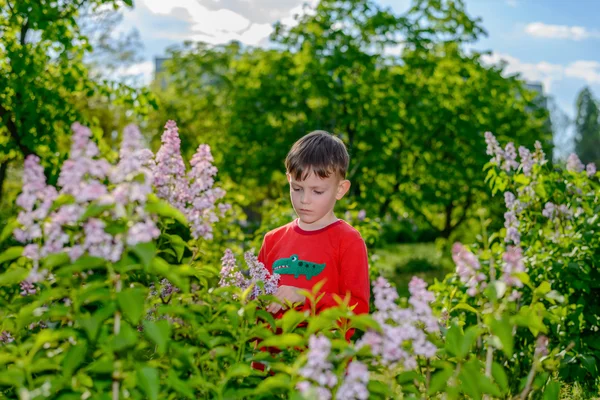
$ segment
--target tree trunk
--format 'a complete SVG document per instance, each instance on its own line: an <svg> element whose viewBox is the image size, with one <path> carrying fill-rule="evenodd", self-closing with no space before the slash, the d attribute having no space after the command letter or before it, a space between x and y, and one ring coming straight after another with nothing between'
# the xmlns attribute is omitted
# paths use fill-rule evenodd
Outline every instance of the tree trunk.
<svg viewBox="0 0 600 400"><path fill-rule="evenodd" d="M7 172L9 162L7 161L6 161L0 164L0 204L2 204L4 191L3 192L3 187L5 180Z"/></svg>

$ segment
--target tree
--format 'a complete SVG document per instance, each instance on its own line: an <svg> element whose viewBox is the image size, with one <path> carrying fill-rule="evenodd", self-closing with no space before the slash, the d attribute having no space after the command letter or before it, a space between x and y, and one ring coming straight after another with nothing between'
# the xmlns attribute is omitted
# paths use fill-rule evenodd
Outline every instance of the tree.
<svg viewBox="0 0 600 400"><path fill-rule="evenodd" d="M575 151L581 160L585 164L592 162L600 166L600 112L598 103L594 98L592 93L589 87L585 87L578 95L576 102L577 113L575 123L576 134L575 139Z"/></svg>
<svg viewBox="0 0 600 400"><path fill-rule="evenodd" d="M92 96L107 97L114 101L129 99L130 103L136 101L135 94L125 86L93 81L83 58L93 50L87 38L81 31L77 18L82 9L94 11L106 7L132 6L132 0L70 0L51 2L32 0L0 0L0 121L0 132L3 138L0 142L0 201L9 163L33 153L41 157L51 181L56 177L58 161L66 148L71 124L76 120L86 123L90 121L86 100Z"/></svg>
<svg viewBox="0 0 600 400"><path fill-rule="evenodd" d="M270 50L246 48L234 44L212 48L202 44L187 47L173 54L170 94L163 97L163 104L168 103L170 112L184 108L186 118L177 113L183 132L211 136L203 139L224 145L215 151L221 159L221 175L252 186L253 200L259 200L282 191L256 188L282 187L272 180L282 178L272 171L283 171L283 160L292 142L313 129L326 129L340 136L346 143L352 159L349 178L354 182L350 196L373 214L397 216L409 211L437 235L447 237L468 218L486 197L486 189L477 183L486 161L483 132L493 129L498 136L530 145L538 138L549 145L550 133L546 126L547 112L539 108L517 78L503 78L501 68L483 67L479 54L467 55L463 47L484 33L479 21L467 15L462 1L419 0L405 15L398 16L368 0L323 1L313 10L305 13L293 28L277 25L272 39L277 44ZM401 57L386 54L390 47L403 47Z"/></svg>

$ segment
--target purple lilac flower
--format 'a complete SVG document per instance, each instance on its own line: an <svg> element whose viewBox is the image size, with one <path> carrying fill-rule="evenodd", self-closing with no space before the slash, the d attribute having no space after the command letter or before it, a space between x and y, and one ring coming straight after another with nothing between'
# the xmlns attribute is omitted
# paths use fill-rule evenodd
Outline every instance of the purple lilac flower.
<svg viewBox="0 0 600 400"><path fill-rule="evenodd" d="M536 141L534 145L535 149L533 156L534 161L538 164L542 165L546 163L545 154L539 141Z"/></svg>
<svg viewBox="0 0 600 400"><path fill-rule="evenodd" d="M139 243L146 243L152 241L160 236L160 231L157 227L153 220L148 219L146 220L135 224L129 228L127 236L127 245L134 246Z"/></svg>
<svg viewBox="0 0 600 400"><path fill-rule="evenodd" d="M413 307L414 312L420 321L424 323L425 327L428 332L435 332L439 330L439 327L436 319L433 315L429 304L434 301L435 297L432 292L427 290L427 283L418 277L413 277L409 284L409 291L411 295L409 302Z"/></svg>
<svg viewBox="0 0 600 400"><path fill-rule="evenodd" d="M525 268L523 260L522 249L519 247L512 246L508 246L503 256L502 276L501 279L509 286L520 288L524 285L523 284L520 279L513 276L513 274L518 273L525 272Z"/></svg>
<svg viewBox="0 0 600 400"><path fill-rule="evenodd" d="M519 151L519 155L521 159L521 165L524 175L529 176L531 176L531 174L535 161L530 151L526 148L522 146L520 146L518 150Z"/></svg>
<svg viewBox="0 0 600 400"><path fill-rule="evenodd" d="M25 280L20 283L21 292L19 293L23 296L27 296L37 294L37 290L33 283L29 280Z"/></svg>
<svg viewBox="0 0 600 400"><path fill-rule="evenodd" d="M491 162L495 163L496 165L500 165L504 155L502 149L494 135L490 132L485 132L485 140L487 145L486 154L493 156Z"/></svg>
<svg viewBox="0 0 600 400"><path fill-rule="evenodd" d="M3 332L0 335L0 343L6 344L8 343L12 343L14 340L10 332L5 331L1 331Z"/></svg>
<svg viewBox="0 0 600 400"><path fill-rule="evenodd" d="M22 191L17 198L16 203L21 209L18 215L17 220L22 226L14 230L14 235L17 240L23 243L43 238L42 225L53 203L57 196L57 192L54 187L46 185L46 180L42 166L40 164L40 159L33 155L26 157L23 174L23 186ZM25 255L31 258L39 258L39 252L33 252L31 250Z"/></svg>
<svg viewBox="0 0 600 400"><path fill-rule="evenodd" d="M379 323L383 330L382 334L372 331L367 331L357 343L357 349L369 345L372 355L381 357L379 361L383 366L393 366L401 363L405 370L410 370L416 368L417 364L415 356L432 357L438 351L433 344L428 341L421 326L430 331L438 331L438 324L433 317L428 303L432 298L432 294L426 290L424 282L417 278L412 280L409 288L411 295L409 302L413 307L412 309L402 309L393 301L397 298L397 294L386 279L379 277L374 284L373 289L377 310L373 315L374 319ZM407 350L412 346L412 354Z"/></svg>
<svg viewBox="0 0 600 400"><path fill-rule="evenodd" d="M586 166L586 172L588 176L589 177L593 177L596 173L596 165L593 163L588 163Z"/></svg>
<svg viewBox="0 0 600 400"><path fill-rule="evenodd" d="M347 373L342 384L336 394L336 399L341 400L366 400L369 396L369 392L367 388L367 385L369 381L369 371L366 365L358 361L353 361L348 365Z"/></svg>
<svg viewBox="0 0 600 400"><path fill-rule="evenodd" d="M156 188L158 196L166 200L179 209L183 211L188 197L188 188L185 179L185 165L180 152L180 139L178 133L178 129L174 121L168 121L165 126L165 131L161 138L162 145L156 155L156 166L154 172L154 184Z"/></svg>
<svg viewBox="0 0 600 400"><path fill-rule="evenodd" d="M477 294L479 290L486 287L486 275L479 272L481 266L477 257L462 244L457 242L452 246L452 256L453 260L456 265L456 272L458 275L461 282L467 285L467 293L469 296L473 296Z"/></svg>
<svg viewBox="0 0 600 400"><path fill-rule="evenodd" d="M513 143L509 142L505 147L504 154L504 161L501 168L508 172L512 170L516 170L520 164L516 160L517 156L515 147Z"/></svg>
<svg viewBox="0 0 600 400"><path fill-rule="evenodd" d="M567 163L566 167L568 171L575 172L582 172L585 168L584 164L581 161L578 156L574 153L571 153L567 159Z"/></svg>
<svg viewBox="0 0 600 400"><path fill-rule="evenodd" d="M280 275L275 273L269 274L263 263L259 262L256 256L251 251L245 252L245 259L246 263L249 268L250 278L252 283L256 283L261 280L264 284L264 293L257 284L254 287L252 297L257 298L260 294L273 294L277 291L280 277Z"/></svg>
<svg viewBox="0 0 600 400"><path fill-rule="evenodd" d="M547 218L550 219L554 218L554 217L556 213L556 209L555 205L551 202L547 202L545 205L543 212L542 210L542 215Z"/></svg>
<svg viewBox="0 0 600 400"><path fill-rule="evenodd" d="M91 256L100 257L113 262L117 262L120 258L124 247L120 234L114 237L104 231L105 222L96 218L90 218L84 225L85 238L84 242L84 246Z"/></svg>
<svg viewBox="0 0 600 400"><path fill-rule="evenodd" d="M161 290L160 294L161 298L165 298L173 294L173 293L177 293L181 291L177 288L178 287L173 286L171 282L164 278L160 281L161 286Z"/></svg>
<svg viewBox="0 0 600 400"><path fill-rule="evenodd" d="M545 335L541 335L537 338L536 343L535 354L539 356L543 356L548 355L548 347L549 341L548 337L544 336Z"/></svg>
<svg viewBox="0 0 600 400"><path fill-rule="evenodd" d="M222 268L220 274L220 280L219 284L221 287L230 286L236 286L244 289L248 287L250 283L237 268L237 263L235 257L233 253L230 249L226 249L224 255L221 259L222 263ZM270 292L273 288L269 288Z"/></svg>
<svg viewBox="0 0 600 400"><path fill-rule="evenodd" d="M307 363L300 369L299 374L309 382L312 382L322 389L322 395L327 396L327 392L332 388L337 384L337 377L332 371L333 365L328 360L331 349L331 343L327 337L320 335L310 335L308 348ZM298 388L301 391L308 391L314 387L300 382Z"/></svg>
<svg viewBox="0 0 600 400"><path fill-rule="evenodd" d="M366 217L366 210L362 209L358 212L357 217L358 221L363 221Z"/></svg>

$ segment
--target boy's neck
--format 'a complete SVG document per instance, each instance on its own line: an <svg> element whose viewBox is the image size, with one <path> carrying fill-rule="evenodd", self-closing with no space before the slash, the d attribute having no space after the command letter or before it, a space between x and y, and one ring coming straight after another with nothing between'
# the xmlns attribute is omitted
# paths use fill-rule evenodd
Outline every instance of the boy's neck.
<svg viewBox="0 0 600 400"><path fill-rule="evenodd" d="M302 222L300 218L297 219L297 223L299 228L305 231L313 231L321 229L326 227L338 221L338 218L332 213L318 221L308 224Z"/></svg>

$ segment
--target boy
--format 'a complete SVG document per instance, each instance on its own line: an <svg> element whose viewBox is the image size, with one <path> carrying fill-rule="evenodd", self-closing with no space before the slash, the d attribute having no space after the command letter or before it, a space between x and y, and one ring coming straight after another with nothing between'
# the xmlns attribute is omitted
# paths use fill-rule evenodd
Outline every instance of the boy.
<svg viewBox="0 0 600 400"><path fill-rule="evenodd" d="M280 318L288 301L301 310L311 310L311 303L299 292L302 288L311 291L314 285L321 281L325 281L319 292L325 294L315 306L317 312L326 308L338 305L335 295L342 299L350 295L349 305L355 314L368 313L370 289L366 245L358 231L344 221L336 218L333 211L335 204L348 192L351 183L345 179L349 161L349 156L345 146L341 140L324 131L314 131L298 140L287 155L285 163L292 204L299 218L266 234L258 258L270 272L280 274L279 287L275 295L281 303L270 304L267 310Z"/></svg>

